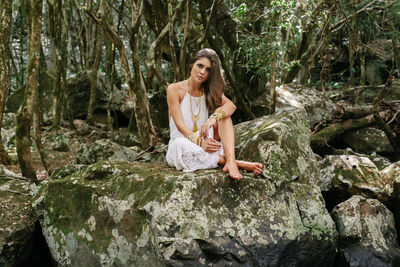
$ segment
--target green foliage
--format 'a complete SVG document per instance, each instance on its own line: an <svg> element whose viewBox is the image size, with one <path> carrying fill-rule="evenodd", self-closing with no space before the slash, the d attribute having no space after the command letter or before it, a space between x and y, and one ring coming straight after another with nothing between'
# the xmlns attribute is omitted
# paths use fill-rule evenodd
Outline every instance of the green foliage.
<svg viewBox="0 0 400 267"><path fill-rule="evenodd" d="M269 78L272 72L275 72L279 78L289 69L300 62L297 61L287 62L289 51L293 45L293 39L299 40L298 32L300 25L295 1L282 0L272 1L266 6L264 1L239 1L238 5L233 7L231 10L232 15L238 23L239 29L239 47L235 54L242 55L241 67L251 74L250 81L256 79L260 81L259 85L262 89Z"/></svg>

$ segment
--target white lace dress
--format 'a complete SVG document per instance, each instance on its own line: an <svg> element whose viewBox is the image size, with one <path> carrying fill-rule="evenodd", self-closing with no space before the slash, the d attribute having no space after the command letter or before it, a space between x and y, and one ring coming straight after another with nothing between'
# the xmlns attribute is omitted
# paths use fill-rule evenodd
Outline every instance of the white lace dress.
<svg viewBox="0 0 400 267"><path fill-rule="evenodd" d="M216 168L219 159L219 155L224 155L222 145L220 150L214 153L209 153L205 151L199 146L187 139L177 128L177 127L171 115L169 122L170 134L170 139L166 156L167 163L171 166L179 170L183 170L185 172L191 172L202 169ZM190 101L192 101L192 110L197 113L199 104L201 105L199 113L199 118L197 122L197 129L199 129L201 125L207 121L208 117L208 113L204 95L200 97L190 97L188 91L180 104L180 108L183 116L185 125L189 128L193 130L194 122L191 115L190 105ZM213 137L213 128L210 128L209 137Z"/></svg>

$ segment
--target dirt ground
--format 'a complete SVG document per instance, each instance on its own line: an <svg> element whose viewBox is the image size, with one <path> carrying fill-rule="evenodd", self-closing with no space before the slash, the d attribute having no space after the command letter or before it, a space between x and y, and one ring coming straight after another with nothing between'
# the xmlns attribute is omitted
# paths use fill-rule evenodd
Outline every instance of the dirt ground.
<svg viewBox="0 0 400 267"><path fill-rule="evenodd" d="M42 142L44 146L51 168L51 169L55 170L63 166L69 165L74 163L78 151L82 145L89 142L88 138L83 137L77 135L75 130L71 130L67 128L61 128L58 133L51 132L48 128L44 128L42 134ZM31 149L33 166L36 171L36 174L39 180L49 179L49 175L43 166L42 162L34 144L32 144ZM7 149L7 151L12 160L12 165L6 165L6 168L13 172L19 176L22 176L20 168L18 163L18 159L15 144ZM60 137L61 135L64 141L68 144L69 150L67 151L57 151L53 146L59 142Z"/></svg>

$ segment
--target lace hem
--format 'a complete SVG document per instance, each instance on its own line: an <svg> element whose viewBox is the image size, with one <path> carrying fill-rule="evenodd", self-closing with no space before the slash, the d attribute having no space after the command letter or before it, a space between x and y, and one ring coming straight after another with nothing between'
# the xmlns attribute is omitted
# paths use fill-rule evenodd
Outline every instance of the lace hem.
<svg viewBox="0 0 400 267"><path fill-rule="evenodd" d="M191 142L187 138L179 137L174 140L170 140L166 157L167 162L170 166L174 167L179 170L182 170L186 172L192 172L201 169L217 168L218 164L220 151L215 153L208 153L204 151L201 147Z"/></svg>

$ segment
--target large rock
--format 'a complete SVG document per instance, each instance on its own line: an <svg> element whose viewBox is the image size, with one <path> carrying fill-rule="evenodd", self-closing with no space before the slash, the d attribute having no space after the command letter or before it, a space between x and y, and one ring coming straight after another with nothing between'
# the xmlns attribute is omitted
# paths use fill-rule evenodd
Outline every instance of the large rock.
<svg viewBox="0 0 400 267"><path fill-rule="evenodd" d="M90 95L90 79L91 71L84 71L67 78L67 90L69 94L69 98L73 107L72 110L74 118L79 117L84 117L87 113L88 106ZM110 97L111 99L111 107L119 107L124 100L129 98L126 91L118 90L115 86L111 93L111 97L108 82L105 73L101 72L98 72L97 88L97 92L95 104L95 110L100 109L105 110ZM45 121L51 122L52 110L52 104L53 98L48 96L53 96L53 84L54 78L50 72L41 72L41 90L43 94L41 98L44 116ZM25 86L21 86L19 89L11 93L7 99L6 108L7 112L16 112L23 101Z"/></svg>
<svg viewBox="0 0 400 267"><path fill-rule="evenodd" d="M44 234L54 258L62 266L258 266L332 266L336 255L337 234L334 223L326 209L318 185L318 171L315 160L308 145L308 124L304 113L292 110L269 117L265 117L238 126L238 154L265 163L264 178L246 174L242 181L233 181L219 169L199 171L194 173L181 172L162 164L155 164L120 161L106 161L97 163L64 179L51 181L42 187L36 198ZM288 160L294 160L296 166L288 169ZM278 155L283 159L280 166Z"/></svg>
<svg viewBox="0 0 400 267"><path fill-rule="evenodd" d="M286 84L276 88L277 100L277 110L288 107L301 108L301 107L305 109L307 113L307 117L309 122L309 126L312 127L316 124L322 121L332 119L336 112L335 104L325 96L324 97L323 93L314 89L305 87L300 85L292 84Z"/></svg>
<svg viewBox="0 0 400 267"><path fill-rule="evenodd" d="M366 127L368 128L363 128L353 131L346 132L343 136L343 141L348 145L355 151L361 153L371 154L373 152L379 153L386 152L393 152L393 148L390 143L386 135L382 130L376 128L370 127Z"/></svg>
<svg viewBox="0 0 400 267"><path fill-rule="evenodd" d="M135 160L139 152L111 141L108 139L101 139L96 141L88 146L85 146L78 151L77 158L76 162L82 164L92 164L99 161L106 160L120 160L131 161Z"/></svg>
<svg viewBox="0 0 400 267"><path fill-rule="evenodd" d="M335 152L336 155L354 155L360 157L365 157L370 159L380 171L391 165L392 163L390 160L384 157L379 155L374 152L370 154L366 154L358 153L354 151L350 148L345 148L347 149L336 149Z"/></svg>
<svg viewBox="0 0 400 267"><path fill-rule="evenodd" d="M341 264L338 266L357 266L361 267L376 266L400 266L400 249L397 242L397 237L393 215L385 206L375 199L368 199L361 196L353 196L348 200L336 206L332 212L332 216L336 222L340 237L341 259Z"/></svg>
<svg viewBox="0 0 400 267"><path fill-rule="evenodd" d="M394 215L396 222L396 228L398 233L400 230L400 162L396 162L381 171L381 177L385 184L387 189L390 193L390 205L391 209L394 213Z"/></svg>
<svg viewBox="0 0 400 267"><path fill-rule="evenodd" d="M37 218L31 206L31 201L32 197L37 190L36 185L25 180L15 178L16 175L12 172L0 165L0 266L23 266L17 264L23 264L27 260L26 256L32 248L29 243L33 236L35 227L35 222Z"/></svg>
<svg viewBox="0 0 400 267"><path fill-rule="evenodd" d="M389 193L385 188L385 183L381 180L379 171L372 161L365 157L361 157L353 155L329 155L320 163L321 173L321 189L323 192L329 208L332 207L354 195L361 195L367 197L377 198L385 202L389 201Z"/></svg>
<svg viewBox="0 0 400 267"><path fill-rule="evenodd" d="M3 117L1 127L1 133L3 145L4 148L7 148L15 139L16 116L14 113L3 113Z"/></svg>

